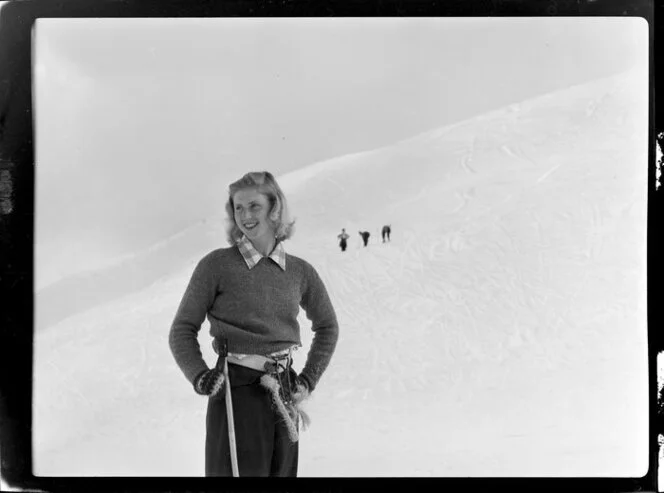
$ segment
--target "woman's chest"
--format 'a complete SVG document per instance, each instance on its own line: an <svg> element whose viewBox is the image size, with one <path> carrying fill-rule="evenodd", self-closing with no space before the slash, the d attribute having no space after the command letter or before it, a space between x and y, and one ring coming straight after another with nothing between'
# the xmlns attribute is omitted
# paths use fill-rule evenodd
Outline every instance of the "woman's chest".
<svg viewBox="0 0 664 493"><path fill-rule="evenodd" d="M220 304L228 306L241 306L266 307L298 310L302 297L300 284L290 276L283 272L267 276L252 272L247 272L243 275L230 277L221 280L218 287L217 300Z"/></svg>

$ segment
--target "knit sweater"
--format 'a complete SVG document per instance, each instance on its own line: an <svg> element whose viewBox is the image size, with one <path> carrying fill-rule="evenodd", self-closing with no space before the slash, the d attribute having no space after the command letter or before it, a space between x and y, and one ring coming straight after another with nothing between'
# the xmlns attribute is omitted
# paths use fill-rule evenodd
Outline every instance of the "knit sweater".
<svg viewBox="0 0 664 493"><path fill-rule="evenodd" d="M197 264L181 301L170 330L169 343L176 362L188 380L193 383L195 377L208 368L202 356L197 337L206 316L210 324L210 334L214 337L227 337L229 353L268 354L296 345L301 345L300 332L297 316L301 306L312 323L314 337L301 375L312 392L327 367L335 348L338 337L338 323L325 286L313 266L296 256L286 254L286 271L282 270L271 258L262 258L252 269L248 268L237 246L213 250Z"/></svg>

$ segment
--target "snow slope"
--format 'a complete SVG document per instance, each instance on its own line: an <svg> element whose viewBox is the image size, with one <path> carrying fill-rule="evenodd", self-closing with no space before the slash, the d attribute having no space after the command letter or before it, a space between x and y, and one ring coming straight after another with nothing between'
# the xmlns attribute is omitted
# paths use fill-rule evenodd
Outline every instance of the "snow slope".
<svg viewBox="0 0 664 493"><path fill-rule="evenodd" d="M301 437L300 476L633 476L645 474L647 463L647 360L645 304L645 235L647 166L647 81L637 73L625 73L534 99L372 151L336 158L284 175L280 180L298 220L296 234L286 247L315 265L326 282L338 314L342 334L333 361L307 406L314 423ZM206 400L195 395L172 359L167 342L168 328L194 265L213 243L225 247L222 215L213 216L178 239L162 244L169 253L136 292L87 307L37 332L35 341L34 456L36 475L202 476ZM302 367L311 336L306 318L301 316L304 348L297 353L296 366ZM348 251L340 253L335 241L342 226L352 235ZM392 224L392 241L382 245L378 234L383 223ZM214 361L205 324L200 337L206 359ZM368 248L361 247L359 229L373 233ZM148 256L136 255L133 270L144 271Z"/></svg>
<svg viewBox="0 0 664 493"><path fill-rule="evenodd" d="M203 249L211 250L218 247L220 239L218 228L210 228L206 220L202 220L184 230L161 241L143 250L117 258L109 258L106 265L95 270L82 271L75 274L55 280L37 291L40 306L36 313L35 327L37 332L50 327L72 315L145 288L161 277L169 275L173 267L181 264L182 260L196 255ZM192 236L198 240L194 244L191 240Z"/></svg>

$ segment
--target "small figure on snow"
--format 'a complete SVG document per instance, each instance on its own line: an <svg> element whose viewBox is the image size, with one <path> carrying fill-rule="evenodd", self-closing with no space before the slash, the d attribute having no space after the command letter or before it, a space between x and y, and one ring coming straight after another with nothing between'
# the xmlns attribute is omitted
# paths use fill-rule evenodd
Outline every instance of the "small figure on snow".
<svg viewBox="0 0 664 493"><path fill-rule="evenodd" d="M194 270L171 325L169 337L170 348L177 364L197 394L207 396L205 455L205 476L297 476L299 429L306 427L310 420L300 406L313 390L330 362L338 339L338 324L334 310L324 284L314 267L302 259L286 252L283 243L292 236L294 222L291 218L285 196L270 172L251 172L230 185L225 209L228 217L227 239L231 247L215 249L201 259ZM300 330L295 315L301 306L316 331L304 366L299 374L292 368L292 353L300 344ZM209 321L213 348L219 356L214 367L210 369L203 358L197 336L205 318Z"/></svg>
<svg viewBox="0 0 664 493"><path fill-rule="evenodd" d="M349 237L350 236L346 233L344 228L342 228L342 232L338 236L339 240L339 245L341 249L342 252L346 250L347 246L347 241Z"/></svg>
<svg viewBox="0 0 664 493"><path fill-rule="evenodd" d="M360 236L361 236L365 247L367 246L370 235L370 233L366 231L359 231Z"/></svg>
<svg viewBox="0 0 664 493"><path fill-rule="evenodd" d="M384 244L386 240L387 237L387 241L390 241L391 226L389 225L384 225L381 231L382 240Z"/></svg>

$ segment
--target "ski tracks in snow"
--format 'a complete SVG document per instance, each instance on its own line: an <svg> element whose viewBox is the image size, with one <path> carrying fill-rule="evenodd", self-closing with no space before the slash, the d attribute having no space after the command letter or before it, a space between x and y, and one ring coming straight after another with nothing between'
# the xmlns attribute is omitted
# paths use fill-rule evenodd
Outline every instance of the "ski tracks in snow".
<svg viewBox="0 0 664 493"><path fill-rule="evenodd" d="M555 165L548 170L542 175L539 177L535 184L537 185L545 180L554 172L560 167L562 163L560 163Z"/></svg>
<svg viewBox="0 0 664 493"><path fill-rule="evenodd" d="M426 342L422 339L422 312L431 312L435 304L426 290L429 283L421 282L428 274L423 247L404 231L400 231L400 240L386 243L370 243L368 247L348 251L335 258L328 256L323 260L326 283L335 300L353 300L352 303L335 302L341 328L339 349L334 359L340 362L339 371L361 372L365 377L354 387L357 392L345 392L346 395L359 393L363 397L401 393L413 387L424 388L421 379L421 365L417 356ZM416 356L404 358L403 354ZM354 378L350 373L346 378Z"/></svg>

